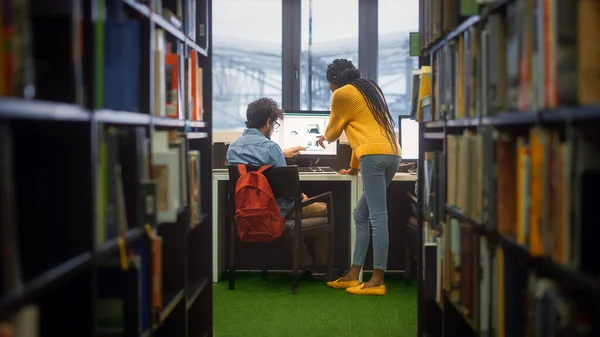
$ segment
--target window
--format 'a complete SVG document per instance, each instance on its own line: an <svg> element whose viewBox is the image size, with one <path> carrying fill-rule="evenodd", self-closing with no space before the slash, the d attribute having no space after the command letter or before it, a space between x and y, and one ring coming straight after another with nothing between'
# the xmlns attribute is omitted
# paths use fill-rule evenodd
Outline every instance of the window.
<svg viewBox="0 0 600 337"><path fill-rule="evenodd" d="M350 59L358 68L358 0L302 0L302 23L301 32L302 36L301 61L301 110L329 110L330 106L331 94L326 76L326 68L335 58L343 58Z"/></svg>
<svg viewBox="0 0 600 337"><path fill-rule="evenodd" d="M378 0L378 7L378 83L384 93L394 120L397 121L399 115L408 115L410 108L411 81L412 69L418 68L418 58L409 56L409 33L418 31L419 25L419 1L411 0Z"/></svg>
<svg viewBox="0 0 600 337"><path fill-rule="evenodd" d="M254 100L265 96L275 99L281 105L282 94L281 77L282 60L281 56L282 44L282 0L262 0L258 1L236 0L219 0L213 2L213 130L223 131L228 130L242 130L245 126L245 113L247 104Z"/></svg>

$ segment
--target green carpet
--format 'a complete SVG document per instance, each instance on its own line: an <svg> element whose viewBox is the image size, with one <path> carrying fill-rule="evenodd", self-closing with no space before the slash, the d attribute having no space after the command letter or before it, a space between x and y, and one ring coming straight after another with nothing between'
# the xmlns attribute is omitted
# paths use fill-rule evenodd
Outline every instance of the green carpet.
<svg viewBox="0 0 600 337"><path fill-rule="evenodd" d="M386 283L388 291L386 296L355 296L348 294L343 290L331 289L321 282L302 281L297 295L291 295L291 281L289 275L270 273L267 281L262 281L259 274L237 273L236 290L229 291L227 281L222 281L214 285L214 329L216 337L261 336L295 337L356 336L388 336L413 337L417 335L417 287L415 282L406 281L399 277L387 276Z"/></svg>

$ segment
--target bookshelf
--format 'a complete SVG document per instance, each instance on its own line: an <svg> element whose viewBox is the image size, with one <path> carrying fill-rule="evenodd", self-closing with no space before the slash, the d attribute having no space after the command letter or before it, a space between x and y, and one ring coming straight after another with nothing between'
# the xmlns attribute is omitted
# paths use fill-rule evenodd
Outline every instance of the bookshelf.
<svg viewBox="0 0 600 337"><path fill-rule="evenodd" d="M89 336L212 336L212 183L212 135L211 0L64 0L50 2L42 0L3 0L0 8L1 44L8 47L0 52L0 335L12 337L58 335Z"/></svg>
<svg viewBox="0 0 600 337"><path fill-rule="evenodd" d="M421 123L418 198L421 253L418 260L422 274L419 280L419 336L600 336L600 263L596 239L599 234L594 196L598 187L600 139L597 131L600 125L600 67L594 54L599 50L590 32L597 28L600 17L600 1L477 0L420 0L420 73L417 90L413 91L413 116Z"/></svg>

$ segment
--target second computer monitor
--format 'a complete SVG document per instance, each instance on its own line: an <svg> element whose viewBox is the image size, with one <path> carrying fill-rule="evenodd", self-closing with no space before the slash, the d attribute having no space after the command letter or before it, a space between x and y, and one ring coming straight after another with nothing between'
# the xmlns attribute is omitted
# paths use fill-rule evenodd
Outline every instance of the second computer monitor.
<svg viewBox="0 0 600 337"><path fill-rule="evenodd" d="M399 141L402 151L402 160L417 160L419 155L419 124L418 122L407 117L400 117L398 126L399 132Z"/></svg>
<svg viewBox="0 0 600 337"><path fill-rule="evenodd" d="M325 142L325 149L316 144L319 136L323 135L328 124L330 113L327 111L308 111L298 112L286 111L279 127L272 136L272 139L280 145L283 149L299 146L307 148L299 153L302 155L311 156L336 156L338 151L338 141L330 143Z"/></svg>

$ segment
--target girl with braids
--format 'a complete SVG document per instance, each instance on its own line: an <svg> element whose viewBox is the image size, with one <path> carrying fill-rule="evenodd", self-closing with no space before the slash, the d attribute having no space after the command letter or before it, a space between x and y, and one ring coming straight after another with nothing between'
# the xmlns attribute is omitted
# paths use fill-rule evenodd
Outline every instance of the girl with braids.
<svg viewBox="0 0 600 337"><path fill-rule="evenodd" d="M349 169L340 171L341 174L357 174L360 167L364 191L354 212L356 231L355 249L351 268L345 276L327 283L331 288L344 289L351 294L364 295L385 295L384 272L387 266L388 250L388 218L386 194L387 188L396 173L401 161L401 150L394 131L394 123L381 89L373 80L363 79L359 70L349 60L337 59L327 67L327 78L332 92L331 113L328 125L324 134L317 142L324 148L324 141L332 142L338 139L344 130L353 151ZM358 278L366 256L371 232L373 240L374 273L368 282L360 284Z"/></svg>

